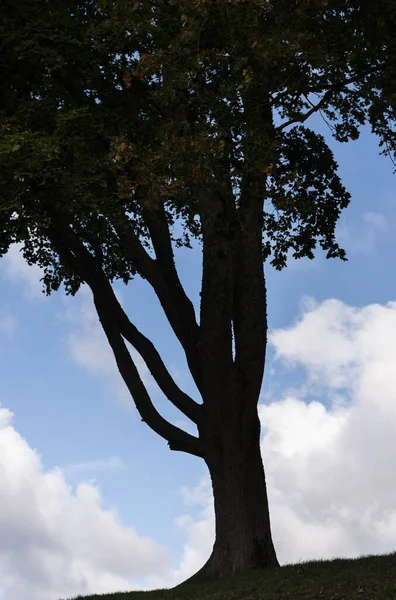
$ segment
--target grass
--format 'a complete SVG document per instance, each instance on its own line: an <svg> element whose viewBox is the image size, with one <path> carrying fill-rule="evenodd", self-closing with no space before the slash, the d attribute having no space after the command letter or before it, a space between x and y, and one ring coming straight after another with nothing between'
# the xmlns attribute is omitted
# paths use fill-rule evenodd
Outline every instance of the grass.
<svg viewBox="0 0 396 600"><path fill-rule="evenodd" d="M205 584L194 584L163 590L127 592L100 595L78 596L78 600L358 600L396 600L396 553L377 556L367 556L355 559L339 559L315 561L288 565L278 568L256 570L227 579Z"/></svg>

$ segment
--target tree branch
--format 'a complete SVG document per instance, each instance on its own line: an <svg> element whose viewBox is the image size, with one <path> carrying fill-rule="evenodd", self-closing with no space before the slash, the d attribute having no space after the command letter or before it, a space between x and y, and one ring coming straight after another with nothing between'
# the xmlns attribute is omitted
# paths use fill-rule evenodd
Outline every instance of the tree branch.
<svg viewBox="0 0 396 600"><path fill-rule="evenodd" d="M119 371L127 386L129 391L135 402L136 407L143 421L147 423L151 429L167 441L171 450L181 451L204 458L204 449L200 440L175 426L162 417L154 406L141 379L137 369L119 332L118 327L112 320L107 310L107 305L102 299L100 294L94 292L94 303L104 331L114 354Z"/></svg>
<svg viewBox="0 0 396 600"><path fill-rule="evenodd" d="M171 450L186 452L204 458L204 450L199 439L174 426L161 416L154 406L144 385L122 337L117 323L113 320L106 301L98 290L93 290L94 302L102 326L114 354L119 371L128 388L143 421L147 423L152 430L168 441ZM46 232L61 258L62 262L78 272L85 278L89 262L82 251L81 256L70 250L65 242L54 227L49 227ZM87 285L93 284L93 277Z"/></svg>
<svg viewBox="0 0 396 600"><path fill-rule="evenodd" d="M219 193L205 185L196 186L196 197L197 197L203 237L203 263L200 314L200 358L204 380L205 398L213 397L217 403L227 400L224 392L229 381L231 371L233 367L232 356L232 334L231 330L232 310L233 249L235 241L235 233L237 218L234 198L224 198ZM232 212L231 202L234 209Z"/></svg>
<svg viewBox="0 0 396 600"><path fill-rule="evenodd" d="M307 96L311 93L321 93L326 92L331 90L336 91L343 91L344 87L352 83L357 83L363 78L376 72L384 68L382 64L381 66L377 66L370 69L365 72L364 75L355 75L345 79L342 81L331 84L325 83L310 87L305 87L299 90L299 89L294 90L296 95L303 94L301 95ZM290 90L286 90L285 92L278 94L275 98L271 97L271 100L279 101L279 99L285 96L290 94Z"/></svg>
<svg viewBox="0 0 396 600"><path fill-rule="evenodd" d="M67 234L62 227L65 244L61 238L55 228L48 228L47 234L63 261L79 274L91 288L96 297L100 297L102 303L106 305L107 313L117 325L119 331L140 354L161 390L171 403L185 415L198 425L202 418L202 411L201 406L179 388L168 371L153 343L138 330L130 320L117 299L110 283L104 275L97 259L92 256L70 229ZM72 245L72 253L67 247Z"/></svg>
<svg viewBox="0 0 396 600"><path fill-rule="evenodd" d="M159 202L155 209L142 207L142 215L147 226L150 234L156 256L156 260L159 270L172 294L173 300L177 307L181 324L181 333L187 332L186 338L187 346L191 349L190 354L194 354L199 337L199 327L197 323L193 305L182 287L176 268L170 233L163 202ZM199 370L199 362L196 356L193 362L193 369L197 371L197 376L200 377Z"/></svg>
<svg viewBox="0 0 396 600"><path fill-rule="evenodd" d="M196 322L194 309L181 284L174 265L169 235L168 225L150 216L147 225L152 233L154 249L157 248L158 256L156 260L151 258L142 245L137 235L129 223L125 227L125 222L114 222L113 224L125 252L134 263L140 275L146 279L153 288L159 300L167 318L175 334L184 350L189 368L198 389L202 390L200 366L197 346L199 338L199 327Z"/></svg>
<svg viewBox="0 0 396 600"><path fill-rule="evenodd" d="M312 93L320 93L326 91L343 91L344 87L352 83L356 83L360 81L365 77L374 73L382 69L384 67L381 65L372 68L368 70L362 75L354 75L343 80L343 81L331 84L322 85L314 86L308 90L307 94Z"/></svg>
<svg viewBox="0 0 396 600"><path fill-rule="evenodd" d="M235 249L235 264L233 294L233 318L235 341L235 367L246 391L246 397L256 402L261 388L264 369L267 339L267 308L265 282L263 268L262 238L263 234L263 207L266 194L266 178L257 172L255 165L255 144L261 144L267 148L268 160L272 162L271 152L272 142L275 137L270 101L267 90L258 82L252 82L243 98L244 108L248 125L248 129L243 150L247 170L243 177L238 211L241 225L241 229ZM260 140L256 139L259 134Z"/></svg>
<svg viewBox="0 0 396 600"><path fill-rule="evenodd" d="M167 318L176 336L184 350L189 368L198 390L202 393L202 387L200 365L198 351L199 327L196 322L194 309L181 284L177 274L173 259L173 253L169 233L168 224L154 217L149 217L151 230L154 236L153 244L161 258L152 259L144 248L133 228L124 215L112 220L112 224L118 235L126 255L130 258L140 275L146 279L153 288L159 300ZM54 220L63 226L62 233L67 239L67 244L74 253L81 253L83 246L68 225L59 221L59 215L54 215L53 210L47 205L47 210ZM93 256L87 251L83 255L83 262L88 262L85 271L84 280L92 279L92 271L90 274L90 266L95 265Z"/></svg>
<svg viewBox="0 0 396 600"><path fill-rule="evenodd" d="M311 115L319 110L327 103L334 91L333 89L329 89L324 95L321 100L308 111L307 112L276 127L274 131L280 131L293 124L294 123L302 123L306 121Z"/></svg>
<svg viewBox="0 0 396 600"><path fill-rule="evenodd" d="M179 388L168 371L153 343L137 329L135 325L131 322L119 303L109 282L105 280L99 285L94 286L98 293L108 302L108 312L113 315L115 322L118 324L120 332L127 341L134 347L144 360L151 373L161 390L171 403L196 424L200 424L202 417L202 411L201 406Z"/></svg>
<svg viewBox="0 0 396 600"><path fill-rule="evenodd" d="M339 92L343 91L346 93L350 91L345 87L353 83L357 83L369 75L377 72L384 68L383 65L371 68L362 75L356 75L346 78L342 81L331 84L324 84L315 86L301 90L301 93L307 97L311 93L325 93L321 101L306 113L281 125L276 128L277 132L296 122L303 122L309 118L313 113L319 111L330 97L333 92ZM284 95L290 94L288 91L276 97L277 100Z"/></svg>

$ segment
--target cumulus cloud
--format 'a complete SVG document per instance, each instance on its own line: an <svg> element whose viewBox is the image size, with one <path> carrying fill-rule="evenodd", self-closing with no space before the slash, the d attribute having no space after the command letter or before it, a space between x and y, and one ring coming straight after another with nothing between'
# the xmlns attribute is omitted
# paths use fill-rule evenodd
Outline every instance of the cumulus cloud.
<svg viewBox="0 0 396 600"><path fill-rule="evenodd" d="M276 351L274 372L288 365L288 381L296 368L304 369L306 377L298 395L283 389L279 396L259 405L259 413L262 426L262 452L266 474L274 541L281 564L319 558L348 557L394 551L396 547L396 480L394 476L394 458L396 454L396 302L359 308L350 307L336 300L328 300L320 304L305 300L301 318L289 328L272 332L270 339ZM208 478L190 492L190 500L195 497L202 507L199 517L184 516L179 523L185 526L189 541L185 548L184 562L185 572L199 568L207 557L213 542L213 520L212 497Z"/></svg>
<svg viewBox="0 0 396 600"><path fill-rule="evenodd" d="M80 483L74 490L68 485L61 470L44 471L39 456L17 432L13 426L11 412L0 406L0 580L5 600L53 600L79 594L100 593L144 587L139 582L153 573L163 576L170 572L170 558L166 550L149 538L138 535L134 529L121 524L114 509L103 508L99 489L90 483Z"/></svg>
<svg viewBox="0 0 396 600"><path fill-rule="evenodd" d="M396 341L396 303L353 308L333 299L319 304L305 300L301 317L288 328L271 332L270 340L275 349L274 371L283 373L286 365L290 386L258 408L262 429L262 451L266 472L274 541L281 564L319 558L348 557L394 551L396 544L396 482L393 465L396 452ZM175 585L200 568L208 558L214 539L213 500L209 478L205 475L195 487L181 490L187 511L175 523L186 535L181 563L173 569L165 551L148 538L142 538L119 522L115 512L102 508L99 490L90 483L82 483L74 490L68 487L61 471L43 472L38 456L13 429L8 411L0 409L0 488L7 491L0 498L0 530L6 533L0 537L0 580L6 589L6 600L45 599L51 591L51 600L80 593L115 591L120 589L166 587ZM291 392L294 369L306 376L300 395Z"/></svg>
<svg viewBox="0 0 396 600"><path fill-rule="evenodd" d="M306 303L302 317L290 328L273 332L269 339L275 347L277 359L304 368L308 381L314 381L315 396L322 391L322 403L314 400L308 389L304 400L285 395L270 404L260 406L260 415L263 427L263 453L272 508L274 536L284 560L293 561L303 558L345 556L392 551L396 546L396 482L393 476L393 457L396 452L396 345L394 333L396 329L396 302L355 308L336 300L327 300L321 304Z"/></svg>
<svg viewBox="0 0 396 600"><path fill-rule="evenodd" d="M292 366L299 364L304 367L308 378L316 380L334 390L344 388L355 394L356 400L362 401L362 394L371 398L379 392L384 398L393 397L394 384L396 377L395 363L396 355L396 346L393 335L396 325L396 302L391 302L384 306L375 304L360 308L349 307L334 298L323 302L320 306L309 300L305 301L303 317L289 329L275 331L270 334L270 342L274 345L277 358ZM386 374L386 378L382 379L382 374Z"/></svg>
<svg viewBox="0 0 396 600"><path fill-rule="evenodd" d="M198 508L198 518L194 518L188 513L179 517L176 521L176 525L184 531L187 539L183 549L183 557L180 565L175 574L175 578L181 582L197 571L207 560L211 552L214 541L214 515L213 498L210 480L207 475L201 477L199 484L191 489L185 486L182 490L182 494L184 502L187 506Z"/></svg>

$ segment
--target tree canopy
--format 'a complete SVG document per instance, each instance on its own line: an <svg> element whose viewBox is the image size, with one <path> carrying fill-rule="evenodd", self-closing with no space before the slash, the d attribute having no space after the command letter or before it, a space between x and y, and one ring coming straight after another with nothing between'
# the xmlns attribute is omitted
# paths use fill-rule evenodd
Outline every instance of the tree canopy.
<svg viewBox="0 0 396 600"><path fill-rule="evenodd" d="M8 0L1 7L0 185L1 253L6 252L10 242L23 241L25 258L45 267L45 283L48 293L64 282L68 292L75 293L83 278L63 262L48 229L55 218L66 222L91 254L99 257L108 278L128 281L139 269L135 256L125 250L122 239L128 228L147 245L149 238L148 208L164 207L169 226L180 216L186 228L182 237L174 240L177 245L189 245L191 236L202 237L199 197L209 187L223 198L234 197L234 207L229 206L230 236L234 217L240 216L248 189L263 199L263 258L270 257L275 268L284 268L289 250L295 257L312 256L317 241L330 257L346 258L333 236L337 219L351 198L338 177L335 160L323 137L305 125L312 113L320 112L339 142L358 138L360 125L368 121L388 153L394 152L394 132L391 126L395 107L394 65L395 51L394 2L342 2L310 0L186 0L67 2L57 0L35 3Z"/></svg>

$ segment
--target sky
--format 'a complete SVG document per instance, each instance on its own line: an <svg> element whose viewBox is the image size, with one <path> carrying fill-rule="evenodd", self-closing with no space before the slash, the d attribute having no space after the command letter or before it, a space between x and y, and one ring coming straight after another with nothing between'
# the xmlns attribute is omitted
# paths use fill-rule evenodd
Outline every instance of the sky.
<svg viewBox="0 0 396 600"><path fill-rule="evenodd" d="M121 379L94 312L90 292L85 287L72 299L60 291L48 297L41 293L40 268L27 266L15 245L0 263L0 600L60 600L84 594L174 586L196 571L208 559L214 539L213 502L207 469L201 459L174 451L142 422ZM327 260L319 250L315 260L289 261L288 268L279 273L266 264L268 293L269 349L259 408L262 430L262 453L266 474L274 544L281 564L312 559L380 554L396 550L396 480L393 473L396 448L396 281L394 270L396 217L395 180L391 159L379 155L378 141L366 127L358 141L342 145L334 141L318 117L314 127L325 135L334 152L343 182L352 195L350 207L344 212L337 229L337 238L347 251L349 261ZM136 277L128 286L116 282L115 290L134 324L153 341L179 386L198 401L182 352L151 289L146 282ZM192 250L176 249L176 263L183 285L198 311L202 251L197 243ZM161 394L140 358L134 354L141 374L156 405L165 417L192 433L195 429Z"/></svg>

